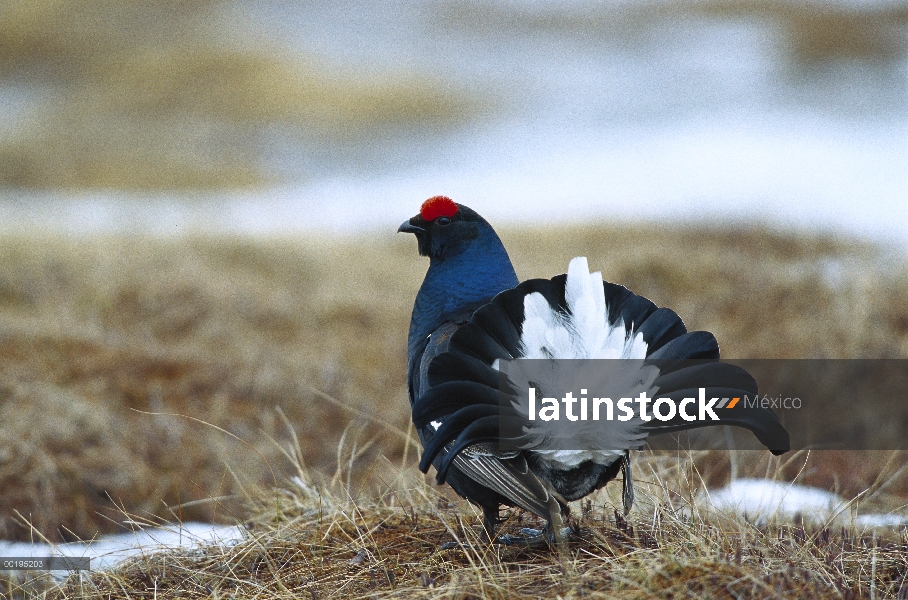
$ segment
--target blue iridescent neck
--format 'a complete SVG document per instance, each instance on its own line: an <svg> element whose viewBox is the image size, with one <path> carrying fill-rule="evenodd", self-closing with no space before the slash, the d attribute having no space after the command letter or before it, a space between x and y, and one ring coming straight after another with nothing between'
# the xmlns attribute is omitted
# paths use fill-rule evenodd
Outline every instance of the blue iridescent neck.
<svg viewBox="0 0 908 600"><path fill-rule="evenodd" d="M416 346L444 322L468 314L502 291L515 287L519 282L506 250L490 226L480 239L476 239L454 257L430 258L430 265L416 299L408 337L408 347L411 353Z"/></svg>

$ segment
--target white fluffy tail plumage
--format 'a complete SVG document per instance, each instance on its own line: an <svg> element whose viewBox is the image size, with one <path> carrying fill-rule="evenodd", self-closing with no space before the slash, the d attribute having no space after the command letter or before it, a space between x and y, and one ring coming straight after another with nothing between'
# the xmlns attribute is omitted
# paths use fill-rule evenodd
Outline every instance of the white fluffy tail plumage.
<svg viewBox="0 0 908 600"><path fill-rule="evenodd" d="M646 358L647 346L642 334L630 335L623 319L609 324L601 272L590 273L587 258L577 257L570 261L565 287L565 297L568 310L567 314L554 310L542 294L537 292L529 294L524 298L524 319L521 338L522 358L549 359L640 359Z"/></svg>
<svg viewBox="0 0 908 600"><path fill-rule="evenodd" d="M590 273L586 257L575 257L569 264L565 286L566 313L554 310L544 296L538 292L529 294L524 299L524 319L521 338L522 358L555 360L564 359L582 360L603 359L645 359L648 347L641 332L633 336L622 318L609 324L601 271ZM576 423L563 420L539 421L525 432L529 435L529 447L557 448L562 442L572 448L590 448L590 450L548 449L534 451L551 466L574 467L588 460L607 465L622 457L626 449L641 447L647 435L641 431L642 420L635 418L629 421L587 421ZM618 393L617 397L635 397L642 392L653 393L652 383L659 371L652 367L639 368L631 362L628 369L609 371L597 391L607 389ZM553 390L572 390L572 382L548 379ZM547 370L557 380L559 369Z"/></svg>

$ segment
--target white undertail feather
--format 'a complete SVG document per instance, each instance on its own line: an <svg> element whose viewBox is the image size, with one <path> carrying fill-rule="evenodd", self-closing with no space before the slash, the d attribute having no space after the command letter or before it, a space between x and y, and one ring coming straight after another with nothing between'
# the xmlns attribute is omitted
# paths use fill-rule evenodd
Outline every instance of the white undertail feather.
<svg viewBox="0 0 908 600"><path fill-rule="evenodd" d="M608 306L606 306L601 272L590 273L586 257L576 257L570 262L566 283L566 300L569 314L564 314L552 309L541 293L528 294L524 299L524 320L522 328L522 358L591 359L641 359L646 357L647 345L643 340L642 334L632 337L627 334L624 321L620 320L610 325L607 319Z"/></svg>
<svg viewBox="0 0 908 600"><path fill-rule="evenodd" d="M641 333L630 336L623 320L609 323L601 272L590 273L586 257L577 257L570 262L565 287L568 315L551 308L546 298L537 292L524 297L524 319L521 338L522 358L547 359L645 359L648 347ZM625 450L642 446L646 436L641 430L642 421L636 417L629 421L608 420L572 422L563 418L557 421L536 422L529 432L548 448L557 448L560 440L568 449L533 450L544 460L554 466L572 467L589 460L608 465L623 456ZM599 387L590 389L590 397L606 390L614 399L639 396L641 392L654 393L653 381L658 374L656 367L642 367L642 363L621 363L604 375ZM555 390L573 390L572 381L559 381L558 370L553 368L547 382ZM568 379L577 373L566 373Z"/></svg>

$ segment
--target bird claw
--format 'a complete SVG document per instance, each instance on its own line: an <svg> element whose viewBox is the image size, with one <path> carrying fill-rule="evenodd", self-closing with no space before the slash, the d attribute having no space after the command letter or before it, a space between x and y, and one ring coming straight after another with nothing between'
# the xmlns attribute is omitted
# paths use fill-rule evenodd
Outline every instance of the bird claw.
<svg viewBox="0 0 908 600"><path fill-rule="evenodd" d="M560 535L556 536L546 530L542 530L530 528L523 528L519 530L519 535L504 534L495 538L494 543L512 547L535 547L543 545L547 545L551 546L563 541L568 541L574 532L572 528L565 527L560 530ZM456 549L465 549L473 547L469 544L465 544L454 541L443 543L440 549L442 551Z"/></svg>
<svg viewBox="0 0 908 600"><path fill-rule="evenodd" d="M521 529L519 535L504 534L496 538L496 543L509 546L518 546L535 547L543 544L552 545L569 539L574 531L569 527L565 527L556 535L542 530L526 528Z"/></svg>

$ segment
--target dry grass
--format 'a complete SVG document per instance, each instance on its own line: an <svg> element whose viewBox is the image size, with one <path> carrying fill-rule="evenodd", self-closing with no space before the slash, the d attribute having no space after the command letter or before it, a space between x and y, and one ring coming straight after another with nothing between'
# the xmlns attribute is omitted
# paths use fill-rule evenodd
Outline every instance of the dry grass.
<svg viewBox="0 0 908 600"><path fill-rule="evenodd" d="M510 595L607 593L635 597L702 590L788 590L791 597L809 597L809 585L868 593L871 554L877 557L877 585L892 592L898 573L904 574L904 549L863 550L857 532L830 532L830 543L817 544L813 531L719 527L712 516L679 517L687 491L728 482L729 455L698 454L694 478L689 459L646 458L660 522L651 527L653 509L639 509L630 542L600 506L581 519L587 542L572 545L563 564L543 554L498 549L440 555L433 550L452 533L475 536L477 522L470 508L437 509L436 492L411 479L416 451L403 443L409 420L403 377L408 314L425 267L411 239L391 234L348 239L148 238L52 238L4 236L0 246L0 538L29 539L27 521L54 541L119 530L124 510L139 519L248 521L254 536L237 548L139 564L92 579L98 598L114 585L141 597L153 581L183 597L225 587L224 573L207 567L232 564L239 596L253 595L256 586L328 596L331 590L360 595ZM680 312L690 327L714 330L728 357L908 357L908 280L904 257L890 257L875 247L822 237L776 233L757 227L728 231L597 225L502 232L521 278L561 273L572 255L585 254L605 276ZM737 452L738 475L770 473L865 498L885 509L900 506L908 492L902 454L826 452L768 465L765 453ZM319 494L292 490L271 494L295 474L318 484ZM363 548L367 558L347 564Z"/></svg>
<svg viewBox="0 0 908 600"><path fill-rule="evenodd" d="M122 0L8 0L0 6L0 76L30 92L23 114L0 140L0 186L29 189L117 189L148 190L249 188L307 176L306 166L347 156L346 168L366 168L375 161L370 148L428 138L489 113L497 101L492 87L480 95L466 81L459 84L407 70L377 72L367 66L348 68L322 63L244 29L248 24L231 21L224 1ZM781 33L793 62L805 64L841 58L896 62L905 56L908 10L903 6L841 6L772 0L675 2L533 11L494 3L457 0L440 5L438 15L475 32L525 27L545 36L558 31L586 37L648 35L654 23L677 22L688 16L768 19Z"/></svg>
<svg viewBox="0 0 908 600"><path fill-rule="evenodd" d="M374 72L319 63L248 33L240 35L244 24L230 23L218 30L229 12L216 0L138 2L130 0L13 0L0 7L0 74L30 86L35 94L27 116L0 143L0 185L24 188L71 188L166 189L247 187L278 180L280 167L272 156L290 143L301 148L331 146L334 152L373 136L386 137L407 127L425 134L464 120L477 106L466 92L430 77L408 71Z"/></svg>
<svg viewBox="0 0 908 600"><path fill-rule="evenodd" d="M708 14L736 17L746 16L772 19L778 22L786 38L788 50L793 58L803 64L839 59L859 59L875 61L900 61L908 48L906 33L908 22L908 6L903 3L867 4L804 3L775 0L714 0L700 4L695 3L696 10L703 10Z"/></svg>
<svg viewBox="0 0 908 600"><path fill-rule="evenodd" d="M755 19L768 23L773 34L777 33L789 60L799 66L843 59L899 63L908 48L908 6L903 3L859 3L799 2L795 0L684 0L644 3L578 4L559 6L506 4L477 0L454 0L446 5L443 14L452 21L467 27L493 29L520 27L545 35L554 32L565 32L577 37L610 35L618 39L633 38L638 35L649 36L651 26L669 22L675 27L683 27L683 20L691 16L712 18Z"/></svg>
<svg viewBox="0 0 908 600"><path fill-rule="evenodd" d="M300 467L295 484L266 492L258 490L247 498L247 538L233 546L158 553L129 560L114 570L74 576L55 589L39 578L10 588L11 598L46 585L47 598L327 598L341 596L353 598L586 598L901 598L908 590L908 531L878 535L845 527L773 522L759 527L711 512L689 502L703 482L689 459L647 455L638 461L638 487L642 497L629 521L617 515L617 485L575 508L573 540L558 548L523 548L492 546L482 542L477 511L462 503L453 504L435 488L384 460L372 466L370 493L322 478L312 478ZM515 513L504 527L540 526ZM442 544L456 539L464 546L443 551Z"/></svg>
<svg viewBox="0 0 908 600"><path fill-rule="evenodd" d="M240 475L263 480L277 455L266 439L286 431L281 414L305 431L304 454L316 469L332 465L336 445L352 414L319 396L327 392L353 409L368 410L380 405L387 419L405 427L407 416L403 377L408 296L419 282L416 268L405 272L397 261L377 262L369 244L320 244L315 240L256 242L242 239L177 241L112 239L74 240L5 239L0 250L0 340L3 437L0 494L5 500L0 536L23 538L28 532L10 524L14 508L56 539L68 535L57 528L64 524L80 537L91 537L97 528L111 529L96 508L122 502L136 512L167 513L161 500L172 504L236 493L239 489L226 470L227 463ZM212 423L255 445L262 457L226 434L183 417L147 415L136 411L183 414ZM212 518L213 506L183 509L185 518ZM382 250L402 258L404 247L386 245ZM400 288L385 289L390 281L400 282ZM367 437L378 428L365 426Z"/></svg>

